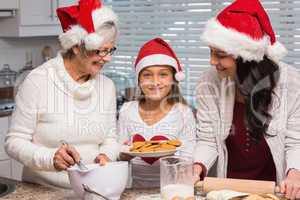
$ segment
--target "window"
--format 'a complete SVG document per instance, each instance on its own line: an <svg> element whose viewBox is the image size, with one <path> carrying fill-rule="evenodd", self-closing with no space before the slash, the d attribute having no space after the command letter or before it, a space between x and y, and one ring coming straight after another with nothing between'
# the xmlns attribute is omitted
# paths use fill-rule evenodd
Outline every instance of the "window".
<svg viewBox="0 0 300 200"><path fill-rule="evenodd" d="M193 93L200 74L209 67L209 52L207 46L200 41L200 36L206 21L217 13L232 1L216 0L107 0L105 4L112 7L114 11L118 14L120 21L120 34L117 51L112 62L106 67L106 71L112 72L124 76L129 76L131 85L135 83L133 79L134 75L133 67L137 53L142 44L156 36L160 36L169 42L183 65L186 76L185 81L180 85L183 93L186 98L191 104L195 104ZM272 22L273 27L279 39L288 49L289 53L284 61L295 66L299 66L300 62L300 1L287 0L261 0L268 13Z"/></svg>

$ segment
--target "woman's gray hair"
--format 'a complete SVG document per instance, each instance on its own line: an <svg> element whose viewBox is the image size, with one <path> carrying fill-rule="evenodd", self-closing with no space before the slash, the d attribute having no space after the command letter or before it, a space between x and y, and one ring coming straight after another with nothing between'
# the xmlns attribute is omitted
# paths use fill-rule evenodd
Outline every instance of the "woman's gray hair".
<svg viewBox="0 0 300 200"><path fill-rule="evenodd" d="M102 37L103 37L103 41L102 44L109 42L115 42L117 39L119 33L118 26L115 22L111 21L106 21L108 22L103 23L99 28L95 30L96 33ZM75 55L71 47L70 49L64 50L62 50L62 56L65 58L72 59ZM77 46L81 47L79 48L85 52L86 50L84 47L84 41L82 41L82 43Z"/></svg>
<svg viewBox="0 0 300 200"><path fill-rule="evenodd" d="M104 39L103 42L115 42L118 36L119 30L118 32L118 27L116 23L112 21L108 21L102 24L99 28L95 30L96 33L100 35Z"/></svg>

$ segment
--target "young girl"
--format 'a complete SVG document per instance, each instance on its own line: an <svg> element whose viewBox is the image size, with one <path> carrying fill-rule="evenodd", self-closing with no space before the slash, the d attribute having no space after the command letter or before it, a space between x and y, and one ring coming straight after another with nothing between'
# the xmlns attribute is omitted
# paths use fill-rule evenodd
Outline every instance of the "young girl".
<svg viewBox="0 0 300 200"><path fill-rule="evenodd" d="M184 80L184 75L177 57L169 45L163 39L156 38L146 43L140 50L135 65L136 74L138 79L137 83L140 91L137 101L125 103L121 109L119 119L119 131L121 143L149 140L179 139L183 143L177 155L188 156L192 156L195 140L195 120L191 109L186 104L186 102L179 92L178 81ZM136 157L131 160L132 166L132 186L136 188L149 187L159 187L160 182L159 163L158 159L150 158L144 158ZM120 156L122 160L129 160L129 157L122 154Z"/></svg>

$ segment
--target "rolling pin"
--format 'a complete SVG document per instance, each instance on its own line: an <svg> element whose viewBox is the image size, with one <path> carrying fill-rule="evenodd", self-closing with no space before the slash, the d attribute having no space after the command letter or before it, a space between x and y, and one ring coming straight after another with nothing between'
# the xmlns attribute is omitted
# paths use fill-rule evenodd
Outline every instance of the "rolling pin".
<svg viewBox="0 0 300 200"><path fill-rule="evenodd" d="M241 179L219 178L210 177L206 177L203 181L198 181L195 185L195 190L196 190L203 194L206 194L211 191L216 190L221 190L225 189L232 190L240 192L258 194L267 194L265 193L274 194L278 194L279 189L277 189L275 182L271 181L265 181L251 180Z"/></svg>

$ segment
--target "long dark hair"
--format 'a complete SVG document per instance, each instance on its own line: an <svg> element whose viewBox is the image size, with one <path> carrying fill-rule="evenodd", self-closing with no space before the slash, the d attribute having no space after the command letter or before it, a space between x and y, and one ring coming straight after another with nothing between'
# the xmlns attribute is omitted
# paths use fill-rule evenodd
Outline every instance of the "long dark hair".
<svg viewBox="0 0 300 200"><path fill-rule="evenodd" d="M273 91L277 84L279 79L279 67L276 63L271 60L266 56L264 56L263 60L259 62L253 61L245 61L241 58L237 58L236 62L237 64L237 75L236 79L237 85L245 99L246 109L245 124L250 135L253 140L258 141L265 135L269 136L266 132L269 126L272 117L269 112L272 101L272 97L275 96L274 91Z"/></svg>
<svg viewBox="0 0 300 200"><path fill-rule="evenodd" d="M185 105L187 105L187 103L185 99L182 95L180 91L179 84L179 82L175 79L175 75L176 71L173 67L169 67L172 69L173 79L173 81L171 89L168 95L167 95L165 100L167 100L168 104L173 105L176 103L181 103ZM140 93L138 94L136 99L141 103L144 103L145 101L145 95L140 87ZM138 73L141 74L141 73L142 72ZM138 81L139 83L139 80Z"/></svg>

